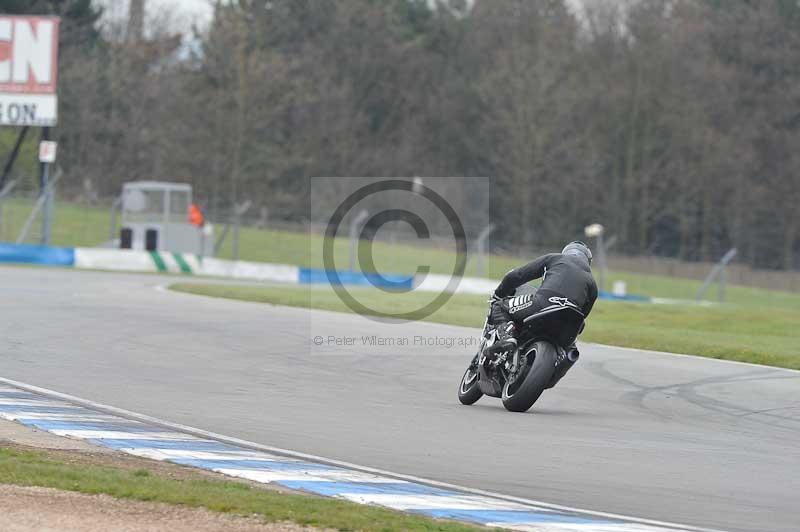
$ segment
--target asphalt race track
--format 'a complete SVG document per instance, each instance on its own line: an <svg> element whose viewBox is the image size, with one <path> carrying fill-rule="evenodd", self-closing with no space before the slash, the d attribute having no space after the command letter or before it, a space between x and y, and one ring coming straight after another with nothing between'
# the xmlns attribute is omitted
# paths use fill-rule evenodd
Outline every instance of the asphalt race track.
<svg viewBox="0 0 800 532"><path fill-rule="evenodd" d="M431 324L392 325L354 316L212 299L155 290L173 278L3 266L0 270L2 301L0 376L247 440L387 470L562 505L732 531L798 531L800 521L800 372L597 346L584 346L580 363L526 415L506 413L498 400L484 398L471 408L457 404L456 387L473 349L445 343L470 340L478 331ZM397 344L416 335L439 346ZM373 336L385 346L363 345L361 335ZM321 346L313 345L315 335L323 338Z"/></svg>

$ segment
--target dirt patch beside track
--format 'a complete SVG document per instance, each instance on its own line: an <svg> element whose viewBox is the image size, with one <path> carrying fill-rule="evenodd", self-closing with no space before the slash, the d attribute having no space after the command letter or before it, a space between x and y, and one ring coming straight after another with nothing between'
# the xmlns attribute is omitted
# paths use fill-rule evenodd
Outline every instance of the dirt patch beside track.
<svg viewBox="0 0 800 532"><path fill-rule="evenodd" d="M217 513L202 509L118 499L105 495L88 495L61 491L48 488L0 485L0 499L3 511L0 515L0 529L9 532L37 531L42 532L151 532L168 530L172 532L296 532L313 530L290 523L265 524L256 518L247 518Z"/></svg>

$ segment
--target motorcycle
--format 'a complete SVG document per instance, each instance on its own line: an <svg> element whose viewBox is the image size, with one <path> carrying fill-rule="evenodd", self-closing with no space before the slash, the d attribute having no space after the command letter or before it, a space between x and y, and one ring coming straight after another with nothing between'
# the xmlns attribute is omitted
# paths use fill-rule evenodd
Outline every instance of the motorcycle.
<svg viewBox="0 0 800 532"><path fill-rule="evenodd" d="M459 387L458 396L460 402L466 406L476 402L484 395L501 399L505 408L513 412L524 412L531 408L545 390L554 387L579 359L579 352L574 346L575 340L583 329L585 317L580 309L564 298L550 298L551 305L524 319L517 337L519 346L512 351L496 354L486 354L486 349L497 341L497 334L494 327L490 324L491 304L484 325L478 351L463 376Z"/></svg>

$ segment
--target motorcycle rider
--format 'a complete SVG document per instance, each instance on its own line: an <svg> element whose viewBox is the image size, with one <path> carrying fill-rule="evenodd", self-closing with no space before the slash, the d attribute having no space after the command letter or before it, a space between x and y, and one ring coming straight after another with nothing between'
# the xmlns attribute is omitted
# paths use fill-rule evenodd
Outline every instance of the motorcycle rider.
<svg viewBox="0 0 800 532"><path fill-rule="evenodd" d="M571 306L582 313L585 319L590 313L598 294L597 286L591 272L592 254L587 245L579 241L573 241L566 245L560 253L547 254L536 259L528 264L507 273L493 294L490 321L497 331L497 341L485 351L494 354L510 351L517 347L517 334L520 324L528 317L552 305ZM543 277L541 286L535 293L514 297L517 289L526 283ZM576 330L575 336L581 332Z"/></svg>

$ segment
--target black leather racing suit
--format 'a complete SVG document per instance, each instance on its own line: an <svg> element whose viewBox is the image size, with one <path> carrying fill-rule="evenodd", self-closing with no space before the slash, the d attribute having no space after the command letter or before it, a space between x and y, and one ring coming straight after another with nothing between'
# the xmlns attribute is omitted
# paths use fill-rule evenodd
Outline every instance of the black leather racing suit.
<svg viewBox="0 0 800 532"><path fill-rule="evenodd" d="M492 307L491 320L493 324L512 320L520 324L527 317L554 303L550 298L566 298L580 309L584 317L588 317L597 298L598 290L588 261L576 255L564 255L557 253L542 256L526 265L511 271L505 276L495 291L495 295L501 299ZM524 284L543 276L542 284L535 294L513 297L517 289Z"/></svg>

